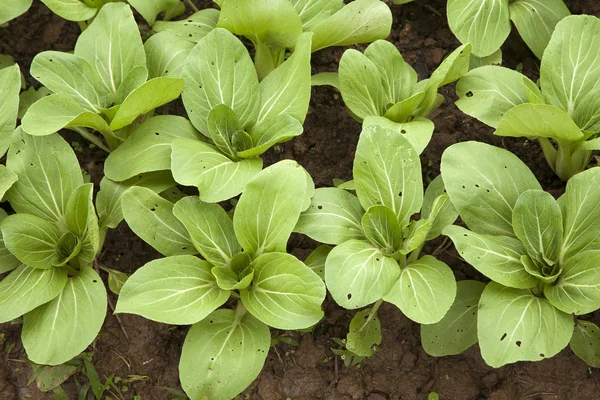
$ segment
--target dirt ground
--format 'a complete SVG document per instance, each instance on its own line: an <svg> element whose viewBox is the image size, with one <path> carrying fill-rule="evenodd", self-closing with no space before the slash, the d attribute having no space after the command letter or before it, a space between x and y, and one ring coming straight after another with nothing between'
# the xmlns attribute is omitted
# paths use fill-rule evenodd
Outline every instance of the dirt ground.
<svg viewBox="0 0 600 400"><path fill-rule="evenodd" d="M278 344L270 353L262 374L244 393L245 399L334 399L403 400L426 399L429 392L436 391L442 400L543 400L558 399L589 400L600 399L600 371L590 369L567 348L554 358L534 363L519 363L496 369L487 366L481 359L477 345L458 356L435 358L428 356L421 348L418 325L409 320L394 306L385 303L380 310L383 338L380 351L357 367L347 367L329 349L337 345L331 339L344 337L353 313L339 308L329 297L324 305L326 318L310 333L285 333L300 345ZM128 339L114 316L109 312L100 335L93 348L95 365L102 381L111 374L125 378L131 375L147 377L130 384L122 396L128 400L138 395L144 400L169 399L176 397L160 387L180 389L177 367L182 344L188 328L155 323L138 316L122 315L121 320ZM331 185L333 178L349 179L360 126L347 114L340 95L332 88L320 87L314 89L304 134L266 154L267 165L285 158L295 159L309 171L318 187ZM504 147L516 153L534 172L547 190L560 190L565 185L554 177L537 145L520 139L494 137L490 128L463 114L454 105L454 85L442 89L446 101L433 117L436 128L432 142L422 155L423 174L430 177L437 177L442 151L455 142L477 140ZM421 78L425 78L458 43L447 26L444 0L419 0L406 6L393 6L394 23L390 41L396 45ZM45 50L71 51L79 31L77 24L61 20L37 1L29 12L11 23L8 28L0 28L0 54L11 54L25 71L34 55ZM19 339L20 325L0 324L0 333L5 334L5 343L16 344L9 353L0 352L0 400L27 399L52 399L51 395L42 393L32 384L27 386L32 369L23 361L24 352ZM130 273L160 255L123 225L109 232L100 262L108 267ZM535 79L539 64L514 31L504 46L504 65L513 68L521 64L525 73ZM98 185L106 154L99 150L89 150L82 139L69 135L68 140L84 143L84 151L77 153L82 166ZM313 72L336 70L343 48L323 50L313 55ZM462 263L452 248L440 257L454 269L457 279L485 279L472 268ZM600 2L596 0L565 0L572 12L600 16ZM290 241L288 250L302 259L318 244L295 234ZM195 1L200 8L210 6L210 0ZM72 394L75 386L72 380L63 387ZM596 323L600 322L600 312L588 316ZM182 105L177 103L172 106L173 112L182 112ZM114 305L117 297L109 294ZM28 76L29 84L36 83Z"/></svg>

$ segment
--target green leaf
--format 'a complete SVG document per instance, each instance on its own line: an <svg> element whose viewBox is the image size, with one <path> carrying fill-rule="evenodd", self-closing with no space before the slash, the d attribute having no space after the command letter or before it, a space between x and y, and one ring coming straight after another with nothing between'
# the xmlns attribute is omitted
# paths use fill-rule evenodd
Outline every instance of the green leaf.
<svg viewBox="0 0 600 400"><path fill-rule="evenodd" d="M505 287L495 282L491 282L485 288L480 298L477 324L479 344L482 356L486 363L494 368L519 361L536 361L552 357L562 350L568 344L573 332L573 320L570 315L562 312L552 306L546 299L534 296L530 291Z"/></svg>
<svg viewBox="0 0 600 400"><path fill-rule="evenodd" d="M240 277L233 270L228 267L222 267L218 266L212 268L211 272L215 278L218 285L221 289L228 290L242 290L247 288L252 283L254 276L254 271L252 268L248 268L248 273L240 279Z"/></svg>
<svg viewBox="0 0 600 400"><path fill-rule="evenodd" d="M444 228L451 225L456 221L458 214L452 204L448 195L444 194L437 197L434 201L431 210L429 214L422 211L422 217L426 216L429 226L429 231L425 240L432 240L441 235Z"/></svg>
<svg viewBox="0 0 600 400"><path fill-rule="evenodd" d="M470 71L457 82L456 91L459 98L456 104L459 109L469 115L492 127L497 128L504 114L514 107L529 102L524 82L534 84L529 79L519 72L499 66L481 66Z"/></svg>
<svg viewBox="0 0 600 400"><path fill-rule="evenodd" d="M144 47L147 59L148 67L148 75L150 79L164 76L178 78L182 77L185 60L194 47L194 43L185 40L178 36L173 32L165 31L153 35L145 42Z"/></svg>
<svg viewBox="0 0 600 400"><path fill-rule="evenodd" d="M325 271L325 280L328 288L334 300L341 306L348 309L354 309L366 306L380 299L387 294L400 274L400 268L395 260L385 256L368 242L363 240L349 240L335 247L327 257Z"/></svg>
<svg viewBox="0 0 600 400"><path fill-rule="evenodd" d="M357 147L353 171L357 195L363 208L368 210L372 206L381 205L389 207L396 215L402 228L407 226L411 216L420 210L423 198L423 188L419 156L407 139L393 131L376 126L367 126L361 134Z"/></svg>
<svg viewBox="0 0 600 400"><path fill-rule="evenodd" d="M381 74L377 65L370 59L355 49L350 49L345 51L340 60L339 71L340 90L345 104L353 114L360 119L364 119L368 116L382 116L385 112L386 100L385 96L387 95L381 83L384 78Z"/></svg>
<svg viewBox="0 0 600 400"><path fill-rule="evenodd" d="M597 67L597 49L600 45L600 21L597 17L584 15L566 17L556 25L555 31L544 53L540 71L540 81L542 92L549 103L561 109L570 115L580 129L587 131L600 131L600 99L597 86L600 81L600 71Z"/></svg>
<svg viewBox="0 0 600 400"><path fill-rule="evenodd" d="M280 329L301 329L308 328L316 324L324 315L321 306L325 298L326 292L325 285L318 275L293 256L285 253L268 253L261 255L254 260L251 265L254 270L254 278L251 286L247 289L240 292L242 302L252 315L268 325Z"/></svg>
<svg viewBox="0 0 600 400"><path fill-rule="evenodd" d="M404 136L410 143L418 154L422 153L429 143L434 131L434 125L432 121L426 118L421 117L417 117L408 122L400 123L392 121L386 117L368 116L363 120L363 128L373 125L377 125L383 128L394 131Z"/></svg>
<svg viewBox="0 0 600 400"><path fill-rule="evenodd" d="M257 74L252 61L244 45L231 33L223 29L215 29L206 35L192 50L185 63L183 75L185 86L182 96L183 102L191 121L198 130L204 134L208 134L207 118L211 109L220 104L224 104L231 108L240 121L240 125L244 128L254 123L258 115L259 85Z"/></svg>
<svg viewBox="0 0 600 400"><path fill-rule="evenodd" d="M428 81L427 86L438 88L454 82L463 77L468 72L471 50L471 44L465 44L460 46L447 56L439 66L434 71L431 75L431 77Z"/></svg>
<svg viewBox="0 0 600 400"><path fill-rule="evenodd" d="M31 86L26 90L21 93L19 97L19 106L17 118L22 119L30 107L36 102L42 98L47 96L51 94L50 90L43 86L36 90L35 87Z"/></svg>
<svg viewBox="0 0 600 400"><path fill-rule="evenodd" d="M334 244L340 244L351 239L359 239L364 238L361 222L364 212L357 197L347 191L337 188L320 188L315 190L310 207L302 213L294 231L304 234L317 241L323 243Z"/></svg>
<svg viewBox="0 0 600 400"><path fill-rule="evenodd" d="M11 20L21 15L27 11L31 6L33 0L9 0L0 5L0 26Z"/></svg>
<svg viewBox="0 0 600 400"><path fill-rule="evenodd" d="M332 14L340 10L344 5L343 0L289 0L297 11L302 21L302 24L304 31L310 31L313 27L318 25L326 19Z"/></svg>
<svg viewBox="0 0 600 400"><path fill-rule="evenodd" d="M113 94L113 100L117 102L117 94L123 95L122 85L127 85L128 75L138 68L146 66L146 59L143 45L137 24L129 6L123 3L110 3L103 6L94 20L78 38L75 48L75 55L83 58L91 64L99 74L101 86L105 92Z"/></svg>
<svg viewBox="0 0 600 400"><path fill-rule="evenodd" d="M13 132L15 129L19 104L19 94L21 87L20 71L18 65L0 69L0 97L4 100L0 104L0 156L5 154L9 146ZM0 9L0 21L2 18L2 13Z"/></svg>
<svg viewBox="0 0 600 400"><path fill-rule="evenodd" d="M591 322L582 320L577 320L573 334L570 343L571 350L589 366L596 368L600 368L600 330L597 325Z"/></svg>
<svg viewBox="0 0 600 400"><path fill-rule="evenodd" d="M0 229L0 274L3 274L13 270L22 265L20 261L6 248L2 234ZM0 208L0 224L7 216L7 212Z"/></svg>
<svg viewBox="0 0 600 400"><path fill-rule="evenodd" d="M552 267L547 265L544 261L540 261L528 255L521 255L521 262L524 266L527 272L538 279L542 282L548 284L555 282L558 277L562 272L562 269L557 266Z"/></svg>
<svg viewBox="0 0 600 400"><path fill-rule="evenodd" d="M236 152L232 145L232 140L235 133L242 130L237 117L231 108L224 104L219 104L210 110L207 121L208 127L208 135L218 149L224 154L231 158L235 158Z"/></svg>
<svg viewBox="0 0 600 400"><path fill-rule="evenodd" d="M523 193L518 199L513 212L512 223L516 235L521 241L527 250L527 254L541 262L552 265L558 260L561 244L563 237L563 227L561 210L552 195L546 192L534 190L530 190Z"/></svg>
<svg viewBox="0 0 600 400"><path fill-rule="evenodd" d="M374 349L382 342L381 328L382 327L376 313L373 318L369 320L369 315L372 310L373 309L370 308L357 312L350 323L349 331L347 335L346 348L353 353L362 356L368 357L374 355Z"/></svg>
<svg viewBox="0 0 600 400"><path fill-rule="evenodd" d="M315 249L306 259L304 263L308 267L314 271L323 281L324 279L326 259L333 248L332 246L326 244L322 244Z"/></svg>
<svg viewBox="0 0 600 400"><path fill-rule="evenodd" d="M78 371L78 365L66 364L55 366L36 365L32 363L33 374L29 381L35 380L38 388L41 392L46 392L57 388Z"/></svg>
<svg viewBox="0 0 600 400"><path fill-rule="evenodd" d="M314 52L320 49L333 46L344 46L362 43L369 43L379 39L384 39L388 37L391 31L392 19L392 15L390 9L384 2L377 0L356 0L344 6L341 10L340 10L310 30L314 33L312 45L312 51Z"/></svg>
<svg viewBox="0 0 600 400"><path fill-rule="evenodd" d="M555 27L558 22L571 14L562 0L548 0L544 1L536 0L519 0L510 3L509 8L510 18L517 28L519 33L525 42L538 58L541 59L545 49L549 42Z"/></svg>
<svg viewBox="0 0 600 400"><path fill-rule="evenodd" d="M179 0L128 0L129 4L139 13L141 14L148 24L152 26L154 24L158 14L178 5Z"/></svg>
<svg viewBox="0 0 600 400"><path fill-rule="evenodd" d="M269 117L253 127L250 131L249 138L252 146L247 150L237 152L238 157L246 158L260 155L276 144L287 141L299 135L303 132L302 124L292 116L285 114ZM275 72L270 73L266 79L276 74L277 70L273 71Z"/></svg>
<svg viewBox="0 0 600 400"><path fill-rule="evenodd" d="M78 256L79 261L84 264L93 262L99 250L100 244L100 238L98 222L93 202L93 183L82 185L76 189L70 197L67 204L67 208L65 216L67 229L80 240L82 246Z"/></svg>
<svg viewBox="0 0 600 400"><path fill-rule="evenodd" d="M184 20L178 21L157 21L152 28L155 32L161 32L166 31L172 33L185 40L192 43L196 43L203 38L216 27L217 21L219 17L219 11L212 8L208 8L194 13Z"/></svg>
<svg viewBox="0 0 600 400"><path fill-rule="evenodd" d="M235 232L238 239L244 250L257 256L265 252L285 252L287 243L303 209L305 198L311 194L305 170L293 160L283 160L265 169L249 181L237 204L233 219Z"/></svg>
<svg viewBox="0 0 600 400"><path fill-rule="evenodd" d="M450 200L469 229L480 234L514 236L512 225L512 213L518 197L527 190L542 190L535 177L525 164L509 151L478 142L464 142L450 146L442 156L441 172Z"/></svg>
<svg viewBox="0 0 600 400"><path fill-rule="evenodd" d="M229 291L220 289L211 273L212 266L207 262L193 256L183 255L167 257L149 262L128 278L121 290L115 312L136 314L155 321L169 324L184 325L193 324L202 320L208 315L227 301L229 297Z"/></svg>
<svg viewBox="0 0 600 400"><path fill-rule="evenodd" d="M398 222L397 217L391 209L385 206L373 206L368 209L362 217L362 229L367 239L381 250L383 254L391 254L400 249L403 243L403 239L402 228Z"/></svg>
<svg viewBox="0 0 600 400"><path fill-rule="evenodd" d="M484 283L472 280L464 280L457 282L457 289L455 301L446 314L440 321L434 324L421 325L421 342L425 351L432 356L438 357L459 354L466 350L477 342L477 310L480 297L486 285Z"/></svg>
<svg viewBox="0 0 600 400"><path fill-rule="evenodd" d="M200 136L189 121L183 117L170 115L154 116L145 121L133 131L130 137L109 155L105 162L104 174L110 179L117 181L123 181L145 172L167 170L171 169L171 143L177 138L185 138L199 140Z"/></svg>
<svg viewBox="0 0 600 400"><path fill-rule="evenodd" d="M509 11L508 0L483 0L479 2L475 2L468 0L449 0L447 6L448 22L451 30L462 43L470 43L473 47L473 54L478 57L483 57L488 56L498 50L507 38L511 30L511 25L509 17Z"/></svg>
<svg viewBox="0 0 600 400"><path fill-rule="evenodd" d="M493 65L502 65L502 51L503 50L499 49L487 57L478 57L473 54L472 53L470 57L469 70L471 70L484 66Z"/></svg>
<svg viewBox="0 0 600 400"><path fill-rule="evenodd" d="M249 181L262 170L262 160L257 158L242 160L235 162L219 152L215 147L197 140L179 138L172 141L172 162L171 167L174 178L179 184L198 187L201 200L207 202L220 202L236 196L242 192Z"/></svg>
<svg viewBox="0 0 600 400"><path fill-rule="evenodd" d="M182 91L184 86L184 82L181 78L159 77L148 81L131 92L125 99L113 119L110 125L111 129L116 130L120 129L134 122L139 116L144 115L158 107L168 103L178 98Z"/></svg>
<svg viewBox="0 0 600 400"><path fill-rule="evenodd" d="M399 277L390 290L382 299L397 306L409 319L422 324L432 324L440 321L448 311L453 303L456 295L456 283L452 270L444 263L431 256L427 255L411 263L402 269Z"/></svg>
<svg viewBox="0 0 600 400"><path fill-rule="evenodd" d="M104 321L107 307L107 300L106 291L98 274L90 267L83 267L77 276L70 278L63 290L56 298L26 314L23 321L22 336L23 345L30 360L39 364L57 365L67 362L87 348L97 336Z"/></svg>
<svg viewBox="0 0 600 400"><path fill-rule="evenodd" d="M431 228L432 222L426 219L412 220L405 231L407 231L404 235L404 239L402 247L398 251L399 254L406 255L416 250L424 244L427 239L429 232Z"/></svg>
<svg viewBox="0 0 600 400"><path fill-rule="evenodd" d="M199 198L195 197L186 197L177 202L173 209L173 213L177 219L183 223L189 234L194 245L203 257L213 265L220 266L228 266L235 255L242 250L235 235L232 220L224 209L220 206L216 204L204 203Z"/></svg>
<svg viewBox="0 0 600 400"><path fill-rule="evenodd" d="M412 116L418 116L421 109L421 105L425 103L428 92L423 90L415 90L415 92L409 97L395 104L388 108L384 115L384 117L397 122L408 122ZM429 91L434 95L437 93L437 88L431 87ZM413 86L413 90L419 86ZM426 83L426 81L420 81Z"/></svg>
<svg viewBox="0 0 600 400"><path fill-rule="evenodd" d="M43 3L54 13L67 20L74 21L83 21L91 19L96 15L97 8L88 5L80 0L42 0Z"/></svg>
<svg viewBox="0 0 600 400"><path fill-rule="evenodd" d="M128 280L129 276L125 273L117 270L104 267L100 267L108 274L108 284L110 291L117 295L119 295L126 281Z"/></svg>
<svg viewBox="0 0 600 400"><path fill-rule="evenodd" d="M33 268L21 265L0 282L0 321L4 323L13 320L43 304L47 303L59 295L67 283L67 274L66 270L58 268L42 269Z"/></svg>
<svg viewBox="0 0 600 400"><path fill-rule="evenodd" d="M330 86L340 90L340 86L339 75L337 72L322 72L311 76L311 86Z"/></svg>
<svg viewBox="0 0 600 400"><path fill-rule="evenodd" d="M82 246L82 241L74 234L70 232L64 232L56 244L56 251L57 255L56 259L53 263L53 266L62 267L68 264L72 260L80 254Z"/></svg>
<svg viewBox="0 0 600 400"><path fill-rule="evenodd" d="M4 166L5 165L0 165L0 201L6 193L18 179L17 175L9 169Z"/></svg>
<svg viewBox="0 0 600 400"><path fill-rule="evenodd" d="M214 399L228 399L233 398L242 391L256 379L264 364L270 347L270 333L268 327L248 313L242 316L231 310L217 310L202 321L192 326L187 335L183 347L179 365L179 373L182 386L190 398L199 399L207 398Z"/></svg>
<svg viewBox="0 0 600 400"><path fill-rule="evenodd" d="M600 308L600 250L594 250L577 254L565 260L561 265L563 271L560 275L555 283L551 285L545 285L544 290L544 295L552 305L566 313L580 315L592 312Z"/></svg>
<svg viewBox="0 0 600 400"><path fill-rule="evenodd" d="M537 279L529 274L521 262L521 256L526 254L526 249L520 241L512 237L504 236L495 236L484 234L479 234L458 226L448 226L443 230L443 234L451 238L460 256L487 277L505 286L522 289L534 287L537 283Z"/></svg>
<svg viewBox="0 0 600 400"><path fill-rule="evenodd" d="M180 255L189 255L198 254L185 227L173 214L173 204L160 196L150 189L142 187L132 187L123 194L121 201L122 211L125 219L132 230L141 238L165 256Z"/></svg>

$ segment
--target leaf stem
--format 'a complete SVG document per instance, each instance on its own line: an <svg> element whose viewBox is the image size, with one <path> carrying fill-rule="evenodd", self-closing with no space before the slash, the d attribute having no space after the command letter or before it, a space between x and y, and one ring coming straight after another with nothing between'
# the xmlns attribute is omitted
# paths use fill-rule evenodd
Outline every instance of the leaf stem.
<svg viewBox="0 0 600 400"><path fill-rule="evenodd" d="M371 310L367 319L361 328L360 331L371 322L376 315L379 308L383 302L383 299L381 299L376 302Z"/></svg>
<svg viewBox="0 0 600 400"><path fill-rule="evenodd" d="M198 12L199 10L194 4L192 1L193 0L185 0L186 2L194 12Z"/></svg>
<svg viewBox="0 0 600 400"><path fill-rule="evenodd" d="M236 312L235 316L234 325L237 325L241 320L246 313L247 311L241 300L238 300L237 306L235 312Z"/></svg>
<svg viewBox="0 0 600 400"><path fill-rule="evenodd" d="M72 130L78 133L84 138L108 153L112 152L111 151L99 138L88 131L87 129L79 127L70 127L66 129L68 129Z"/></svg>
<svg viewBox="0 0 600 400"><path fill-rule="evenodd" d="M424 243L410 253L408 259L407 258L407 263L410 263L415 261L418 259L424 245Z"/></svg>
<svg viewBox="0 0 600 400"><path fill-rule="evenodd" d="M87 28L88 26L85 21L79 21L77 22L80 28L81 32L84 32Z"/></svg>

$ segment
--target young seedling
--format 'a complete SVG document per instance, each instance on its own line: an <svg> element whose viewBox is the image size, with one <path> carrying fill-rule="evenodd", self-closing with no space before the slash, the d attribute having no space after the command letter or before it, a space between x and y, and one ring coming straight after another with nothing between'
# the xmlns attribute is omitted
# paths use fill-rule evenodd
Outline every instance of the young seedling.
<svg viewBox="0 0 600 400"><path fill-rule="evenodd" d="M452 146L443 153L441 169L443 179L449 197L468 229L458 226L447 226L442 233L451 238L460 256L492 281L482 289L481 284L468 284L461 299L468 308L458 328L456 321L460 316L443 321L439 331L460 329L471 333L477 324L477 337L483 358L490 366L497 367L518 361L536 361L552 357L568 345L573 335L574 326L572 314L579 315L590 313L600 307L600 236L597 231L600 221L600 168L593 168L572 177L567 184L565 193L557 200L543 190L533 174L524 163L508 151L478 142L464 142ZM430 348L447 346L451 354L461 349L459 345L445 342L453 340L452 335L429 335ZM469 333L472 342L461 344L466 348L476 339ZM476 299L480 294L480 298L476 307Z"/></svg>
<svg viewBox="0 0 600 400"><path fill-rule="evenodd" d="M293 55L260 83L248 52L239 39L225 29L217 28L200 40L189 55L184 66L185 87L182 98L191 122L179 117L165 116L152 118L140 126L123 145L109 156L104 167L107 178L120 182L147 171L170 170L178 184L198 187L201 201L212 203L227 200L241 193L247 182L262 170L263 163L260 155L276 144L286 141L302 133L310 97L310 33L300 35ZM205 136L200 136L194 127Z"/></svg>
<svg viewBox="0 0 600 400"><path fill-rule="evenodd" d="M3 0L0 5L0 26L19 16L23 14L32 6L33 0Z"/></svg>
<svg viewBox="0 0 600 400"><path fill-rule="evenodd" d="M592 16L579 15L566 17L558 24L542 59L540 74L540 88L533 82L518 72L495 66L481 67L470 71L457 83L457 92L459 99L456 104L464 112L495 128L495 134L501 136L524 137L538 140L548 164L559 177L565 181L579 172L586 169L590 161L592 150L600 149L600 139L595 138L600 131L600 99L598 95L600 78L599 59L597 50L600 45L600 20Z"/></svg>
<svg viewBox="0 0 600 400"><path fill-rule="evenodd" d="M106 291L92 264L103 244L107 227L98 223L92 199L94 185L85 182L79 164L71 147L58 135L39 137L29 136L17 128L7 156L7 167L17 178L5 195L16 214L9 215L1 210L0 273L11 271L0 283L0 322L7 322L23 316L22 342L30 360L38 364L58 365L70 360L85 349L96 337L104 320L107 306Z"/></svg>
<svg viewBox="0 0 600 400"><path fill-rule="evenodd" d="M347 349L361 356L370 356L375 345L382 340L376 313L383 301L395 304L409 319L424 324L436 323L444 316L454 301L456 290L454 275L446 264L429 255L420 256L425 242L439 236L444 227L453 223L457 216L439 178L430 184L424 196L419 156L406 138L394 131L377 126L363 128L357 147L353 170L356 195L339 188L320 188L316 190L310 206L301 216L294 230L318 241L336 246L326 256L324 274L326 285L334 300L341 306L348 309L362 308L375 303L372 308L358 313L351 324L347 342ZM412 215L421 212L421 220L411 220Z"/></svg>
<svg viewBox="0 0 600 400"><path fill-rule="evenodd" d="M158 322L180 325L192 325L183 346L179 369L182 386L190 398L233 398L242 391L257 377L265 361L271 342L269 327L286 330L307 328L319 322L323 315L321 308L325 295L325 286L317 274L293 256L286 253L286 245L301 212L309 206L314 187L308 173L294 161L281 161L258 173L248 184L237 204L232 218L217 204L205 203L197 197L185 197L174 204L144 188L130 188L121 201L125 219L134 232L167 257L150 262L136 271L121 289L116 312L137 314Z"/></svg>
<svg viewBox="0 0 600 400"><path fill-rule="evenodd" d="M75 130L94 143L107 150L113 150L128 137L129 131L125 128L135 123L136 119L177 98L183 89L183 80L177 77L161 76L148 80L148 70L147 59L136 22L129 6L122 3L111 3L103 6L94 21L80 36L75 47L74 54L51 51L42 52L34 58L31 69L31 75L48 88L53 94L37 101L28 110L22 120L23 131L36 136L49 135L63 128ZM108 148L93 134L85 128L100 132L104 137Z"/></svg>
<svg viewBox="0 0 600 400"><path fill-rule="evenodd" d="M511 21L514 23L519 33L527 45L540 60L558 22L571 14L562 0L504 0L500 1L492 0L471 1L467 0L448 0L447 7L448 22L451 30L462 43L469 43L473 46L472 51L473 56L482 59L499 55L501 58L501 47L511 31Z"/></svg>
<svg viewBox="0 0 600 400"><path fill-rule="evenodd" d="M468 71L469 65L470 45L463 45L450 54L432 74L430 78L418 82L417 74L411 66L405 62L396 47L388 41L378 40L368 46L363 54L354 49L346 50L340 61L339 72L339 83L331 73L314 75L312 84L327 84L335 86L339 89L346 105L352 115L367 126L375 124L394 130L404 135L420 154L430 141L435 125L426 117L441 105L444 99L437 91L440 87L456 81Z"/></svg>
<svg viewBox="0 0 600 400"><path fill-rule="evenodd" d="M391 33L392 15L388 6L380 0L355 0L345 5L343 0L221 0L217 1L221 8L217 26L228 30L237 35L243 36L252 41L255 48L255 64L259 79L263 79L284 61L286 52L295 47L303 32L312 32L313 36L311 48L312 52L332 46L344 46L362 43L368 43L378 39L384 39Z"/></svg>

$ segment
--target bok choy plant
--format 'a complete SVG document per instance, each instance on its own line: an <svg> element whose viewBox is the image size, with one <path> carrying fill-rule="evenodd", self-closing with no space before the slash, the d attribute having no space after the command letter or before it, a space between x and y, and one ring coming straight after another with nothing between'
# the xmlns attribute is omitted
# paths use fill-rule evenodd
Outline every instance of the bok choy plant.
<svg viewBox="0 0 600 400"><path fill-rule="evenodd" d="M33 0L3 0L0 6L0 26L19 16L23 14L32 6Z"/></svg>
<svg viewBox="0 0 600 400"><path fill-rule="evenodd" d="M84 350L97 336L105 317L107 305L106 289L92 265L104 241L107 227L98 223L93 202L93 184L86 183L72 148L58 135L36 137L25 134L17 128L7 158L7 169L11 177L9 186L2 177L3 190L8 186L6 197L15 213L10 215L1 209L0 273L10 272L0 283L0 322L7 322L23 316L22 342L30 360L38 364L57 365L68 361Z"/></svg>
<svg viewBox="0 0 600 400"><path fill-rule="evenodd" d="M571 14L562 0L482 0L478 1L466 0L448 0L447 7L448 22L451 30L462 43L469 43L473 46L472 51L473 55L479 58L485 58L497 54L501 56L501 47L511 31L511 21L514 23L519 33L527 45L540 60L558 22Z"/></svg>
<svg viewBox="0 0 600 400"><path fill-rule="evenodd" d="M185 86L182 97L191 122L179 117L163 116L152 118L140 126L123 145L107 158L104 171L109 179L120 182L144 172L170 169L179 184L198 187L201 201L212 203L227 200L241 193L247 182L261 171L263 164L260 155L276 144L290 139L302 133L310 97L310 33L302 34L291 56L260 83L248 52L239 39L225 29L217 28L200 40L186 59L183 71ZM194 127L203 134L201 138Z"/></svg>
<svg viewBox="0 0 600 400"><path fill-rule="evenodd" d="M451 238L460 256L492 281L486 285L471 283L463 283L459 306L464 313L451 312L452 317L442 321L433 331L424 332L423 346L437 355L456 354L478 341L483 359L491 366L497 367L518 361L536 361L554 356L572 341L572 346L581 345L581 335L574 335L573 315L587 314L600 308L600 207L600 168L593 168L575 175L568 181L565 193L557 200L543 190L531 171L512 153L483 143L465 142L453 145L444 152L441 165L442 175L449 198L467 227L448 226L442 232ZM468 331L469 339L456 339L455 329ZM438 335L434 332L452 332ZM473 335L476 324L477 336Z"/></svg>
<svg viewBox="0 0 600 400"><path fill-rule="evenodd" d="M257 377L265 361L270 345L269 327L280 329L303 329L315 325L323 316L321 305L325 296L325 286L317 274L302 262L286 252L286 245L301 212L309 206L314 190L312 180L306 171L294 161L282 161L259 172L247 185L236 206L232 217L217 204L205 203L197 197L185 197L174 204L147 189L134 187L127 191L122 200L123 215L132 230L166 257L150 262L136 271L121 289L116 312L137 314L158 322L180 325L192 325L184 342L179 368L180 380L188 396L193 399L229 399L241 392Z"/></svg>
<svg viewBox="0 0 600 400"><path fill-rule="evenodd" d="M78 38L74 54L51 51L42 52L34 58L31 68L31 74L53 93L37 101L29 108L22 121L23 130L32 135L39 136L51 134L63 128L72 129L99 146L107 150L114 150L128 135L127 127L134 123L139 117L151 112L156 108L177 98L183 89L183 80L177 77L159 76L148 80L147 58L137 25L129 5L121 3L111 3L103 6L94 21ZM100 132L108 144L108 148L93 134L87 128Z"/></svg>
<svg viewBox="0 0 600 400"><path fill-rule="evenodd" d="M420 256L424 244L440 235L444 227L453 223L457 216L439 178L430 184L424 197L419 155L406 138L396 132L375 125L364 128L359 140L353 168L355 194L339 188L320 188L316 190L309 208L301 216L294 230L322 243L336 246L326 255L324 275L326 285L334 300L345 309L357 309L376 303L372 308L357 313L351 324L347 340L347 349L361 356L370 356L373 351L372 345L381 341L376 312L384 300L394 304L409 318L421 324L431 324L440 320L452 305L456 292L456 284L451 268L431 255ZM411 220L412 215L421 212L419 220Z"/></svg>
<svg viewBox="0 0 600 400"><path fill-rule="evenodd" d="M495 128L495 134L501 136L524 137L538 140L548 163L554 172L565 181L588 166L592 150L600 149L600 139L596 137L600 131L600 75L598 47L600 43L600 20L592 16L579 15L565 18L558 24L542 59L540 74L540 88L533 82L518 72L495 66L481 67L470 71L457 83L457 92L459 99L456 104L464 112Z"/></svg>

